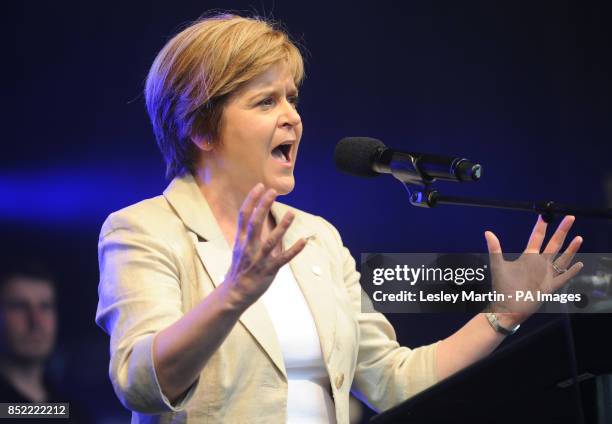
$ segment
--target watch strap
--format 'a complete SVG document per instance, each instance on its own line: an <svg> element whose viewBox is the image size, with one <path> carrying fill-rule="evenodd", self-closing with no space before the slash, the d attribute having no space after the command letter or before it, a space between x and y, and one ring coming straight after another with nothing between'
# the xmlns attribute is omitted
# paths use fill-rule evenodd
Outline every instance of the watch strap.
<svg viewBox="0 0 612 424"><path fill-rule="evenodd" d="M521 324L518 324L509 329L501 325L498 318L496 314L490 312L485 314L486 317L489 323L492 327L494 329L498 332L504 335L508 336L514 334L519 328Z"/></svg>

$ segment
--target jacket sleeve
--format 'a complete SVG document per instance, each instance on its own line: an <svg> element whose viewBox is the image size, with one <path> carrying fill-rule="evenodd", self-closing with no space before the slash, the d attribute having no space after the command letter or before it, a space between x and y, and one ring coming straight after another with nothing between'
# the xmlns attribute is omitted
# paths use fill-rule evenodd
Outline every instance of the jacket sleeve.
<svg viewBox="0 0 612 424"><path fill-rule="evenodd" d="M177 267L178 261L170 248L163 241L149 233L132 217L121 216L119 212L110 215L102 227L98 247L100 271L99 300L95 321L110 337L110 378L115 391L122 404L132 411L151 414L183 410L195 391L199 379L188 389L182 398L171 404L160 388L153 361L152 346L156 334L182 317L180 279Z"/></svg>
<svg viewBox="0 0 612 424"><path fill-rule="evenodd" d="M342 268L343 279L358 322L360 335L356 369L352 389L359 398L365 401L374 409L380 411L388 409L415 395L436 383L436 350L439 342L413 349L399 345L394 329L383 314L363 311L374 311L370 300L360 286L360 275L356 269L356 264L348 249L344 246L337 230L328 222L321 218L335 238L336 250L334 257L338 258Z"/></svg>

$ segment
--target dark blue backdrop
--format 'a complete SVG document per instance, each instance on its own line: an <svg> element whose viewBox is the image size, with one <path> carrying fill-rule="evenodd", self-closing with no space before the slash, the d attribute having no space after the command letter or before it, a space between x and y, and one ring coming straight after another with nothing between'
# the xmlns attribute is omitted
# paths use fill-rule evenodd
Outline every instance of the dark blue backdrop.
<svg viewBox="0 0 612 424"><path fill-rule="evenodd" d="M103 219L111 212L136 201L159 194L165 186L163 164L150 130L141 93L146 73L157 52L172 34L207 10L220 7L275 16L307 50L307 74L300 108L304 125L294 193L281 200L323 216L336 225L354 256L367 251L401 252L485 251L483 232L489 228L497 233L506 251L522 251L536 216L528 213L448 206L428 210L411 207L402 186L390 177L362 181L336 172L332 158L335 142L345 135L374 136L399 149L462 155L484 164L484 176L477 185L440 184L445 193L520 200L548 200L597 206L612 206L612 194L605 192L606 178L612 178L610 162L612 128L611 33L603 4L564 1L464 2L449 1L397 2L263 2L191 1L177 2L27 2L10 11L6 19L13 30L16 57L3 65L7 97L1 106L4 119L3 153L0 159L0 221L3 257L26 254L45 257L53 264L61 284L62 344L55 363L57 372L74 385L103 416L119 411L106 376L108 340L93 324L97 295L96 237ZM439 340L468 318L391 316L401 342L411 345ZM573 231L585 237L584 252L610 252L611 223L578 218Z"/></svg>

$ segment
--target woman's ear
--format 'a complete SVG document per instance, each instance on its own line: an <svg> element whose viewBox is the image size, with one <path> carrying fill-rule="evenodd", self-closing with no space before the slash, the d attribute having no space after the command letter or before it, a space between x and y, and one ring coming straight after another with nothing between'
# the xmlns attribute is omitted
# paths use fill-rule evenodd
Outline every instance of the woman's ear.
<svg viewBox="0 0 612 424"><path fill-rule="evenodd" d="M211 138L208 136L195 135L190 137L192 141L200 150L209 152L213 150L213 144Z"/></svg>

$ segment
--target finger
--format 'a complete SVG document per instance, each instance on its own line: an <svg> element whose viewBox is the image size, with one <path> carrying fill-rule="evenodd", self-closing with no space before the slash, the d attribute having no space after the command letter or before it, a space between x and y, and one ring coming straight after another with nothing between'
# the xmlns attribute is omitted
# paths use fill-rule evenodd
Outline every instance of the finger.
<svg viewBox="0 0 612 424"><path fill-rule="evenodd" d="M276 197L277 193L274 189L268 189L264 195L262 195L257 206L252 214L247 227L247 243L251 244L255 243L257 245L260 241L262 228L268 215L270 208Z"/></svg>
<svg viewBox="0 0 612 424"><path fill-rule="evenodd" d="M570 243L567 249L554 261L557 267L563 269L567 267L571 262L577 252L581 246L583 240L581 236L576 236Z"/></svg>
<svg viewBox="0 0 612 424"><path fill-rule="evenodd" d="M261 196L264 192L264 185L261 183L257 183L254 187L248 194L243 202L239 211L238 222L238 230L236 236L237 240L245 231L248 223L253 211L258 203Z"/></svg>
<svg viewBox="0 0 612 424"><path fill-rule="evenodd" d="M582 262L578 262L573 265L565 272L552 279L553 285L553 290L555 291L559 289L564 286L567 282L569 280L579 273L584 266Z"/></svg>
<svg viewBox="0 0 612 424"><path fill-rule="evenodd" d="M486 240L491 264L492 267L499 266L503 263L503 254L501 246L499 240L494 233L490 231L486 231L484 235Z"/></svg>
<svg viewBox="0 0 612 424"><path fill-rule="evenodd" d="M289 211L283 217L278 225L274 229L269 236L265 241L262 246L261 253L262 257L268 256L272 251L282 240L282 238L293 221L295 216L293 212Z"/></svg>
<svg viewBox="0 0 612 424"><path fill-rule="evenodd" d="M546 222L542 218L540 214L533 229L526 248L524 253L540 253L541 247L546 234L546 230L547 226Z"/></svg>
<svg viewBox="0 0 612 424"><path fill-rule="evenodd" d="M275 265L279 268L288 263L303 250L307 243L307 241L305 238L301 238L292 245L289 249L285 251L275 259Z"/></svg>
<svg viewBox="0 0 612 424"><path fill-rule="evenodd" d="M575 220L574 216L568 215L570 216L565 216L557 228L557 229L544 249L544 253L550 254L553 256L557 254L560 250L564 243L565 239Z"/></svg>

